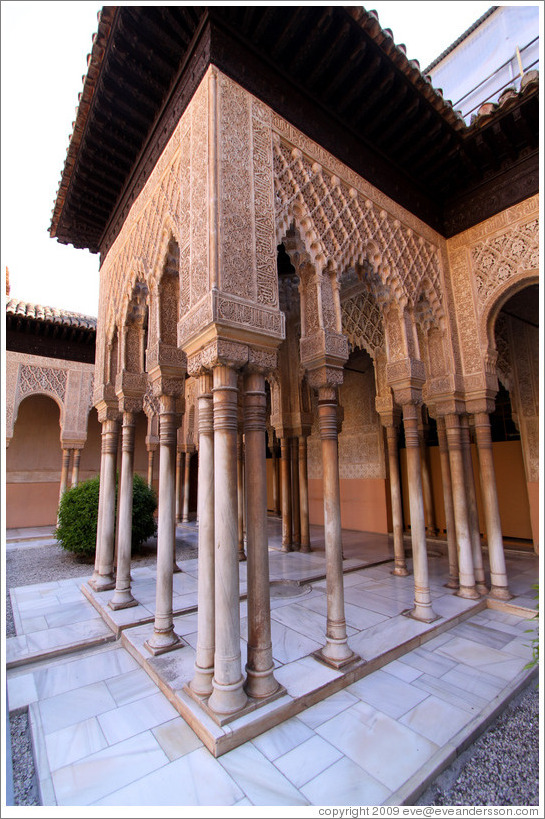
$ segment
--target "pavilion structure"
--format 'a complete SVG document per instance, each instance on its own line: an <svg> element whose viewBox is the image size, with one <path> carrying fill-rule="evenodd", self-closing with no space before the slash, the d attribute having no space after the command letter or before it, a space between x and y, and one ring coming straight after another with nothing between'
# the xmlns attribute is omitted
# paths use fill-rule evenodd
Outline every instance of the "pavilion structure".
<svg viewBox="0 0 545 819"><path fill-rule="evenodd" d="M490 421L500 380L508 386L520 433L534 541L537 547L538 367L537 330L528 317L538 284L538 81L534 71L468 125L370 12L358 7L184 7L105 7L101 12L53 214L51 236L100 254L100 293L93 400L102 428L101 487L95 570L88 586L109 596L112 610L136 605L130 582L130 532L135 418L144 411L157 423L159 471L158 547L155 622L145 646L150 658L184 646L174 629L172 599L176 510L176 446L180 428L186 460L198 448L198 641L188 695L220 724L278 696L271 643L266 495L272 491L282 512L283 548L310 551L309 521L324 523L327 567L327 623L318 661L338 671L360 662L346 635L340 512L362 529L394 533L394 575L407 575L401 496L408 491L414 591L410 617L427 625L437 618L430 595L426 537L437 531L425 435L432 422L437 431L450 569L445 580L461 599L509 598ZM248 654L240 651L239 563L247 558ZM406 448L406 487L403 491L397 452L401 434ZM119 447L121 464L116 543L115 479ZM478 465L475 481L471 457L472 440ZM483 560L481 530L485 528L487 549Z"/></svg>

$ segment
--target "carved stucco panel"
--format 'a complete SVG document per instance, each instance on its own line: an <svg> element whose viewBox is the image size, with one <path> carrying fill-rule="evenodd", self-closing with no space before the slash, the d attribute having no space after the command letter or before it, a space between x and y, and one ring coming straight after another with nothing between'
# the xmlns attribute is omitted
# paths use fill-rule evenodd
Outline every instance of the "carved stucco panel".
<svg viewBox="0 0 545 819"><path fill-rule="evenodd" d="M476 244L471 247L471 259L476 283L480 312L482 312L486 304L503 283L525 269L533 269L539 266L538 218L513 226L501 233L488 238Z"/></svg>
<svg viewBox="0 0 545 819"><path fill-rule="evenodd" d="M469 252L467 248L453 248L449 247L449 263L455 307L456 322L458 330L464 374L479 372L483 369L483 358L484 354L478 337L477 320L470 264Z"/></svg>
<svg viewBox="0 0 545 819"><path fill-rule="evenodd" d="M206 76L198 88L191 105L190 216L190 306L195 305L208 291L210 286L209 275L209 220L208 135L209 84Z"/></svg>

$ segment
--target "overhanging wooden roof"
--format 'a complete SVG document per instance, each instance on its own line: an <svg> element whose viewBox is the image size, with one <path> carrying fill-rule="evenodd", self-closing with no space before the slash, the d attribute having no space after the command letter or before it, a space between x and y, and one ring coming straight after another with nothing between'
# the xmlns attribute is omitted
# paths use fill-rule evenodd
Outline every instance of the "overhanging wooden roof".
<svg viewBox="0 0 545 819"><path fill-rule="evenodd" d="M538 191L538 82L529 82L504 104L468 127L421 71L416 61L407 59L403 46L395 44L391 31L381 29L376 14L357 7L316 7L303 5L259 7L122 6L102 9L49 230L59 241L103 253L109 248L210 62L218 67L395 200L447 237ZM472 198L473 210L468 217L467 198Z"/></svg>

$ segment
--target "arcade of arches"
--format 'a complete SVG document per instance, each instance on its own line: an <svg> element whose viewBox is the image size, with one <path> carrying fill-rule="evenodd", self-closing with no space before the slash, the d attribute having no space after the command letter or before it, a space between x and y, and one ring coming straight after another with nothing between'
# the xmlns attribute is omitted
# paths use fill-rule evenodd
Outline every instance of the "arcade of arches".
<svg viewBox="0 0 545 819"><path fill-rule="evenodd" d="M426 537L444 532L449 556L449 584L465 598L510 598L504 555L504 536L538 544L538 333L533 292L538 280L538 196L533 196L447 240L334 157L211 65L102 261L93 401L102 427L100 512L95 569L89 583L95 591L113 590L112 609L135 605L130 582L130 498L135 459L135 418L144 411L157 444L159 509L155 624L145 648L154 656L182 645L173 627L172 582L177 492L177 445L187 459L198 448L199 591L198 638L191 692L220 718L244 709L248 698L264 700L277 692L272 655L268 588L267 507L282 511L282 549L310 551L309 521L324 524L327 558L327 628L319 659L338 670L353 661L344 615L341 527L393 533L396 574L407 574L403 529L410 524L414 593L413 618L429 623L435 619L429 588ZM248 658L244 677L241 661L238 560L246 555L248 563ZM506 481L518 470L519 510L503 502ZM115 471L121 467L116 546L114 520ZM511 400L495 408L500 384Z"/></svg>

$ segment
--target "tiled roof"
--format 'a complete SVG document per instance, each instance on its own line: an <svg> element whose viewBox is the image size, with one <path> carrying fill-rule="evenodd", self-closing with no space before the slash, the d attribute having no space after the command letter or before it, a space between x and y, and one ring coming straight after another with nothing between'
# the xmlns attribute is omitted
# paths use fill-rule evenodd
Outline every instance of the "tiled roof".
<svg viewBox="0 0 545 819"><path fill-rule="evenodd" d="M91 330L96 330L97 322L96 317L74 312L37 304L29 303L13 298L8 301L6 308L6 313L12 316L41 321L52 324Z"/></svg>
<svg viewBox="0 0 545 819"><path fill-rule="evenodd" d="M521 98L531 93L539 84L539 72L536 70L530 70L523 75L520 81L520 86L518 92L515 85L505 88L502 92L497 103L489 102L482 103L475 114L471 116L470 129L475 130L488 122L490 118L498 113L502 113L519 102Z"/></svg>

